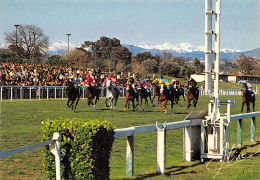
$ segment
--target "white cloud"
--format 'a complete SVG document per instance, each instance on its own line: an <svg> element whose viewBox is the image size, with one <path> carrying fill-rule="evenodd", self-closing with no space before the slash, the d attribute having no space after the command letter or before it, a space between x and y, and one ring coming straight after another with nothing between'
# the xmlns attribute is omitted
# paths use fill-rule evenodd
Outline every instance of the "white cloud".
<svg viewBox="0 0 260 180"><path fill-rule="evenodd" d="M58 40L58 41L49 45L49 49L50 51L63 50L67 50L68 48L68 43L62 40ZM70 50L73 50L77 45L70 42L69 45Z"/></svg>
<svg viewBox="0 0 260 180"><path fill-rule="evenodd" d="M7 44L3 43L0 42L0 48L3 48L5 49L9 46Z"/></svg>

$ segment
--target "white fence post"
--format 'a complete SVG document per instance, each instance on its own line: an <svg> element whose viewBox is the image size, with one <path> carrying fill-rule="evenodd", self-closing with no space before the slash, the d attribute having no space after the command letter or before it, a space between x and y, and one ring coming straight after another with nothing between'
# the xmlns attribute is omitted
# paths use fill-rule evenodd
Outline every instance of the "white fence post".
<svg viewBox="0 0 260 180"><path fill-rule="evenodd" d="M20 99L22 102L22 97L23 93L22 92L22 87L20 87Z"/></svg>
<svg viewBox="0 0 260 180"><path fill-rule="evenodd" d="M127 141L126 156L126 175L129 176L133 176L134 174L134 131L133 134L131 136L127 136Z"/></svg>
<svg viewBox="0 0 260 180"><path fill-rule="evenodd" d="M251 120L251 126L250 130L251 128L250 133L250 142L255 142L255 137L256 123L256 117L252 117Z"/></svg>
<svg viewBox="0 0 260 180"><path fill-rule="evenodd" d="M156 122L157 134L157 173L164 174L165 166L165 160L166 144L166 121L163 125L162 129L161 130L158 126L158 122Z"/></svg>
<svg viewBox="0 0 260 180"><path fill-rule="evenodd" d="M12 88L13 90L12 86L10 92L11 90L10 94L11 92L11 103L12 101L13 95Z"/></svg>
<svg viewBox="0 0 260 180"><path fill-rule="evenodd" d="M1 103L3 98L2 97L2 90L3 90L1 86Z"/></svg>
<svg viewBox="0 0 260 180"><path fill-rule="evenodd" d="M64 86L62 89L62 101L64 97L63 98L64 94Z"/></svg>
<svg viewBox="0 0 260 180"><path fill-rule="evenodd" d="M49 97L49 88L47 86L47 101Z"/></svg>
<svg viewBox="0 0 260 180"><path fill-rule="evenodd" d="M30 86L29 95L31 101L31 88Z"/></svg>
<svg viewBox="0 0 260 180"><path fill-rule="evenodd" d="M40 90L40 86L38 89L39 101L40 99L40 95L41 97Z"/></svg>
<svg viewBox="0 0 260 180"><path fill-rule="evenodd" d="M55 101L56 99L56 86L55 88Z"/></svg>
<svg viewBox="0 0 260 180"><path fill-rule="evenodd" d="M237 122L237 142L238 146L242 146L242 138L243 124L243 119L238 119Z"/></svg>
<svg viewBox="0 0 260 180"><path fill-rule="evenodd" d="M60 153L59 140L60 136L59 133L54 133L53 138L54 142L55 140L54 144L50 145L50 149L51 153L55 156L56 174L56 180L61 180L61 176L60 163Z"/></svg>

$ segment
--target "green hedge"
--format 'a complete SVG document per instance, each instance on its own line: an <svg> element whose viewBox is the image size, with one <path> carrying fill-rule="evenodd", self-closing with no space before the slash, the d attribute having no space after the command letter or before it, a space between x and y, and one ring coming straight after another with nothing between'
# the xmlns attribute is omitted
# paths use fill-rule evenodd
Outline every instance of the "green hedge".
<svg viewBox="0 0 260 180"><path fill-rule="evenodd" d="M43 134L42 141L50 140L55 132L60 132L61 173L62 179L109 179L109 171L110 173L109 163L110 153L112 149L112 145L114 140L114 130L110 123L106 121L101 122L97 120L88 120L76 118L70 119L60 119L53 120L48 120L42 123ZM55 179L56 175L55 170L55 157L51 154L48 145L42 149L45 155L44 160L44 166L46 173L47 179Z"/></svg>

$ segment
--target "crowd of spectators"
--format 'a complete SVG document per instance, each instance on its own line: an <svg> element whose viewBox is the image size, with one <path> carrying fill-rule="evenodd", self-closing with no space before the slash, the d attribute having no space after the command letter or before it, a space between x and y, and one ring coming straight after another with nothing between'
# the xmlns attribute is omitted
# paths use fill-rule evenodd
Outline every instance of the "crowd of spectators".
<svg viewBox="0 0 260 180"><path fill-rule="evenodd" d="M125 86L130 75L129 73L127 74L119 73L115 74L101 72L100 69L95 70L93 69L82 69L70 67L55 66L47 65L36 65L9 63L0 63L0 85L11 86L66 86L67 82L76 77L80 79L81 84L84 85L84 81L86 81L87 77L90 76L94 79L97 85L101 86L106 78L111 75L116 81L116 85L121 87ZM134 77L139 80L138 74ZM144 77L151 81L150 77Z"/></svg>

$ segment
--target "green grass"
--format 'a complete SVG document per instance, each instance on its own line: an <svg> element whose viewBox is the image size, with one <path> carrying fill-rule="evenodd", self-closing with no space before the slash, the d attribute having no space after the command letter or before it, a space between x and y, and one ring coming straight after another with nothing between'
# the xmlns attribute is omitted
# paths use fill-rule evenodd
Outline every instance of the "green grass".
<svg viewBox="0 0 260 180"><path fill-rule="evenodd" d="M80 100L77 111L72 111L66 107L66 101L56 100L40 100L22 100L12 100L14 101L4 100L1 104L1 131L0 135L1 143L0 151L4 151L39 143L42 135L41 122L47 119L56 119L60 117L66 117L71 118L76 117L102 120L108 120L116 129L137 126L159 123L168 122L174 122L183 120L193 109L187 111L186 104L188 102L181 101L180 105L175 105L172 114L169 108L167 116L160 112L160 109L157 104L155 108L151 106L144 108L144 112L140 106L135 113L127 109L127 113L123 111L125 101L124 97L120 99L115 113L109 110L104 105L104 100L102 97L95 109L87 107L86 100ZM216 173L206 170L207 163L200 163L199 161L189 162L183 162L183 143L182 128L175 130L167 131L166 162L166 170L165 175L160 175L156 174L156 132L143 133L135 135L135 176L130 178L147 179L213 179ZM30 151L0 159L0 179L44 179L43 162L43 155L40 149ZM250 158L227 168L221 170L215 178L219 179L260 179L260 164L259 155ZM125 172L126 137L121 138L116 138L114 144L110 162L111 172L111 179L127 179ZM251 143L249 139L250 127L250 119L243 120L243 147L235 147L236 152L241 150L240 154L260 152L260 132L258 127L256 130L256 142ZM241 96L223 96L219 99L231 99L236 101L236 106L231 109L231 114L236 114L240 113L241 103ZM210 98L206 97L200 97L197 110L206 110ZM237 121L231 123L231 146L236 143L236 137ZM220 167L221 163L217 162L212 162L209 167ZM259 101L256 102L256 111L260 111ZM223 165L229 165L226 161ZM222 107L221 112L225 112ZM260 98L259 94L256 98Z"/></svg>

